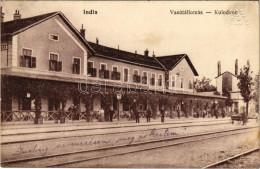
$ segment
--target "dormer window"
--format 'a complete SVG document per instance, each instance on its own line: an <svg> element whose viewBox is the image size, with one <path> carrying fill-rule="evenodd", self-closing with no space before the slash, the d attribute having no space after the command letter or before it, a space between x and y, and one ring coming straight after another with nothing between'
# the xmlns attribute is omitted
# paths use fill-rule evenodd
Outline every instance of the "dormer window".
<svg viewBox="0 0 260 169"><path fill-rule="evenodd" d="M57 35L50 34L52 35L49 36L50 40L59 41L59 36Z"/></svg>
<svg viewBox="0 0 260 169"><path fill-rule="evenodd" d="M20 58L20 65L21 67L34 68L36 67L36 57L33 57L32 55L32 51L31 49L27 49L23 48L21 57Z"/></svg>

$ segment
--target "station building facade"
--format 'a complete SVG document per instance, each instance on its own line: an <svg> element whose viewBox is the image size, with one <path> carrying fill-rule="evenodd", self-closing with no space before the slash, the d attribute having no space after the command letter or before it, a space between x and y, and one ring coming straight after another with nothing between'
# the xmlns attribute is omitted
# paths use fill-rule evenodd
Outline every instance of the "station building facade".
<svg viewBox="0 0 260 169"><path fill-rule="evenodd" d="M3 12L1 18L1 90L2 96L1 111L2 120L11 121L20 114L25 110L32 118L35 107L34 101L41 102L41 111L47 114L54 109L56 110L60 109L65 112L73 104L77 106L83 117L85 112L96 112L101 108L108 109L111 105L122 114L129 111L134 99L138 102L139 110L145 112L149 105L153 107L154 114L158 113L160 107L164 106L166 110L171 112L176 111L177 107L191 115L199 109L204 109L211 106L216 102L223 108L225 97L213 95L207 95L196 92L193 87L194 78L199 75L187 54L183 54L167 56L149 56L149 50L144 51L144 55L125 51L105 46L99 44L98 39L96 43L88 42L85 38L85 28L77 30L61 12L55 12L22 19L18 10L14 15L14 20L3 23ZM122 96L119 102L117 96L119 92Z"/></svg>

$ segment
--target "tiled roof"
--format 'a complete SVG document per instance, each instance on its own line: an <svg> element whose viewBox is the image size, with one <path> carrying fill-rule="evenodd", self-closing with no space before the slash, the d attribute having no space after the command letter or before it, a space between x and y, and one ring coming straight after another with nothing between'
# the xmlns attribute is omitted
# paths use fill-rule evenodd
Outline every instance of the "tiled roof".
<svg viewBox="0 0 260 169"><path fill-rule="evenodd" d="M156 57L156 58L160 63L164 65L164 66L167 70L171 70L176 66L177 66L180 61L185 58L187 62L192 70L195 76L198 76L198 74L195 68L191 62L188 56L189 55L183 54L177 54L179 55L174 55L166 56Z"/></svg>
<svg viewBox="0 0 260 169"><path fill-rule="evenodd" d="M1 23L1 36L2 38L7 35L11 35L16 34L31 27L32 26L42 22L49 17L59 14L63 20L72 30L76 35L90 50L90 51L95 52L98 56L107 58L124 62L140 65L157 69L162 70L166 70L164 69L170 70L174 68L179 62L181 59L185 58L196 76L198 74L192 64L187 55L184 54L167 56L157 57L156 58L142 55L120 50L113 48L100 45L92 42L88 42L84 39L68 20L61 12L53 12L28 18L20 19Z"/></svg>
<svg viewBox="0 0 260 169"><path fill-rule="evenodd" d="M163 69L162 66L152 57L142 55L129 52L108 47L97 44L92 42L88 42L92 48L96 51L96 54L109 57L111 59L119 60L128 62L132 62L134 64L140 64L149 66L164 70Z"/></svg>
<svg viewBox="0 0 260 169"><path fill-rule="evenodd" d="M1 23L1 36L3 40L8 35L13 35L17 34L21 32L50 18L54 16L59 15L61 18L65 23L79 39L92 53L94 53L93 49L90 47L86 40L82 37L78 31L61 12L51 12L53 13L49 13L32 17L21 19L14 20L6 22Z"/></svg>
<svg viewBox="0 0 260 169"><path fill-rule="evenodd" d="M55 14L58 14L58 12L51 12L53 13L49 13L32 17L28 18L21 19L15 20L10 21L1 23L1 33L2 35L6 34L10 34L14 33L31 25L46 18Z"/></svg>
<svg viewBox="0 0 260 169"><path fill-rule="evenodd" d="M171 70L185 55L186 54L181 54L177 55L173 55L167 56L156 57L157 60L164 65L167 70Z"/></svg>

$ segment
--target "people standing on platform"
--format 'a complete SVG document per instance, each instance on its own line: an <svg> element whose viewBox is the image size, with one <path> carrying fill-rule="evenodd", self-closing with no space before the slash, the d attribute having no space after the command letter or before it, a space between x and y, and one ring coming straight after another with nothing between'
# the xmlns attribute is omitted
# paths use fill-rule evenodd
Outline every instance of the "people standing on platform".
<svg viewBox="0 0 260 169"><path fill-rule="evenodd" d="M204 108L202 112L203 118L205 118L206 114L206 110Z"/></svg>
<svg viewBox="0 0 260 169"><path fill-rule="evenodd" d="M165 111L163 105L160 112L161 114L161 122L164 123Z"/></svg>
<svg viewBox="0 0 260 169"><path fill-rule="evenodd" d="M146 113L147 122L150 122L151 114L151 108L152 107L148 106L147 115Z"/></svg>
<svg viewBox="0 0 260 169"><path fill-rule="evenodd" d="M76 120L79 120L80 118L80 113L81 113L80 109L80 105L78 103L76 107L75 105L76 113Z"/></svg>
<svg viewBox="0 0 260 169"><path fill-rule="evenodd" d="M221 114L222 118L225 118L225 109L222 109Z"/></svg>
<svg viewBox="0 0 260 169"><path fill-rule="evenodd" d="M137 111L137 107L133 109L133 111L135 115L136 119L136 123L140 123L139 114L138 109Z"/></svg>
<svg viewBox="0 0 260 169"><path fill-rule="evenodd" d="M109 111L110 119L109 118L110 122L113 122L113 116L115 113L115 111L114 111L112 106L111 106Z"/></svg>
<svg viewBox="0 0 260 169"><path fill-rule="evenodd" d="M215 110L215 116L217 120L218 118L218 113L219 109L217 107Z"/></svg>
<svg viewBox="0 0 260 169"><path fill-rule="evenodd" d="M102 107L99 111L99 116L98 121L103 122L104 120L104 109Z"/></svg>
<svg viewBox="0 0 260 169"><path fill-rule="evenodd" d="M136 123L139 123L140 122L138 109L137 108L137 104L135 99L134 98L134 103L132 105L132 109L136 119Z"/></svg>
<svg viewBox="0 0 260 169"><path fill-rule="evenodd" d="M177 115L180 120L180 110L178 106L177 108Z"/></svg>

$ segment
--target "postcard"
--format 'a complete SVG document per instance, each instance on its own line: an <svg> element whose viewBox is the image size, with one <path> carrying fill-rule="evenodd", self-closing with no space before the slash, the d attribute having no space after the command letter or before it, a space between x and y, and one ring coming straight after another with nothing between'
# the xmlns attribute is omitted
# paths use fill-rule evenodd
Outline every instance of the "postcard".
<svg viewBox="0 0 260 169"><path fill-rule="evenodd" d="M181 168L259 168L259 3L254 1L91 1L1 1L1 167L30 168Z"/></svg>

